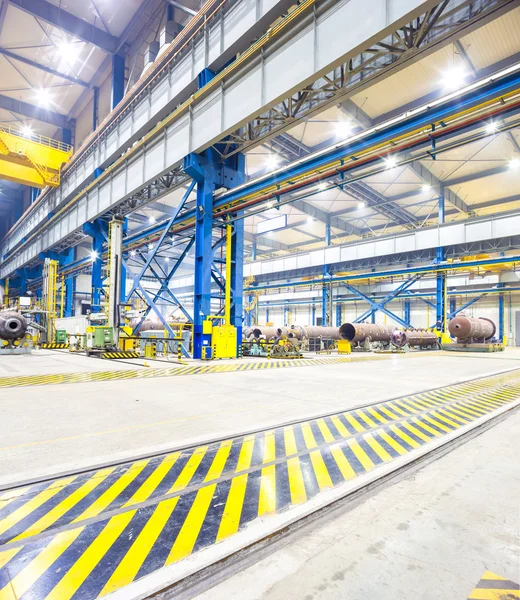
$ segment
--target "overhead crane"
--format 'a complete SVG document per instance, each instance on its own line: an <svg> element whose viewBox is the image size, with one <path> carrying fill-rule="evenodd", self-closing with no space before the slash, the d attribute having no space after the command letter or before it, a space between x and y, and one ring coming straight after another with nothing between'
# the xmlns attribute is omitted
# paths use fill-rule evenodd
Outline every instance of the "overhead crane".
<svg viewBox="0 0 520 600"><path fill-rule="evenodd" d="M62 166L67 163L73 153L73 147L57 140L22 130L12 126L0 125L0 179L8 180L13 182L38 188L51 187L58 187L60 183L60 174Z"/></svg>

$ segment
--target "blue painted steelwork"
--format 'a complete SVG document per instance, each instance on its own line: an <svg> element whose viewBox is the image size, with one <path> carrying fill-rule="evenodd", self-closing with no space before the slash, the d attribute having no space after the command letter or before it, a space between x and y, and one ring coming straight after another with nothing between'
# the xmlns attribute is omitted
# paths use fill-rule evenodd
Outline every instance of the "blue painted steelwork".
<svg viewBox="0 0 520 600"><path fill-rule="evenodd" d="M33 204L37 199L40 194L41 190L39 188L31 187L30 188L30 204Z"/></svg>
<svg viewBox="0 0 520 600"><path fill-rule="evenodd" d="M111 101L111 108L114 109L124 96L125 80L125 57L115 53L112 57L112 78Z"/></svg>
<svg viewBox="0 0 520 600"><path fill-rule="evenodd" d="M479 296L468 301L453 311L452 310L448 316L448 320L453 318L458 314L477 302L481 299L486 296L486 292L479 295Z"/></svg>
<svg viewBox="0 0 520 600"><path fill-rule="evenodd" d="M290 310L288 301L285 301L284 305L283 318L283 323L284 325L288 325L289 319L289 314Z"/></svg>
<svg viewBox="0 0 520 600"><path fill-rule="evenodd" d="M311 311L311 323L314 327L316 324L316 308L315 304L312 304Z"/></svg>
<svg viewBox="0 0 520 600"><path fill-rule="evenodd" d="M72 145L72 130L69 128L65 128L63 129L62 130L62 142L70 146Z"/></svg>
<svg viewBox="0 0 520 600"><path fill-rule="evenodd" d="M76 278L74 275L65 276L65 292L63 312L64 317L72 317L74 312L74 295L76 284ZM60 269L71 264L75 261L75 257L76 249L73 247L66 251L62 256L60 260Z"/></svg>
<svg viewBox="0 0 520 600"><path fill-rule="evenodd" d="M407 322L396 315L385 307L391 300L396 298L410 287L415 284L420 277L419 275L415 275L401 284L394 290L388 294L380 301L375 301L349 284L344 285L347 289L367 302L371 307L355 319L354 322L358 323L363 322L368 318L374 316L376 311L380 311L396 321L403 326L407 327Z"/></svg>
<svg viewBox="0 0 520 600"><path fill-rule="evenodd" d="M242 341L243 307L243 278L244 256L244 220L240 220L233 223L232 248L231 275L231 324L237 328L237 354ZM230 276L226 272L226 277Z"/></svg>
<svg viewBox="0 0 520 600"><path fill-rule="evenodd" d="M339 327L342 325L342 304L340 303L336 303L336 326Z"/></svg>
<svg viewBox="0 0 520 600"><path fill-rule="evenodd" d="M329 302L330 286L328 283L323 283L322 289L322 293L321 320L322 326L327 326L329 323L328 306ZM324 265L323 270L323 275L324 281L328 276L328 269L327 265Z"/></svg>
<svg viewBox="0 0 520 600"><path fill-rule="evenodd" d="M350 140L306 157L291 166L285 167L272 174L252 181L239 189L223 195L216 203L217 207L229 202L234 202L252 194L260 192L289 180L297 179L310 171L317 170L326 166L333 161L339 161L369 147L400 136L410 131L430 126L432 122L439 122L456 112L460 112L512 90L520 85L520 73L515 73L497 81L492 81L478 89L469 91L466 95L445 101L433 108L429 106L419 113L407 118L383 129L376 129L357 140ZM448 132L443 132L441 127L435 133L437 139L443 138ZM367 162L363 165L381 161L381 157L377 157ZM509 110L518 110L515 106ZM409 145L408 150L415 146ZM421 141L417 145L425 143Z"/></svg>
<svg viewBox="0 0 520 600"><path fill-rule="evenodd" d="M94 313L101 312L101 296L103 289L102 258L103 254L103 244L106 240L108 228L106 222L98 219L96 221L83 224L83 232L92 238L92 282L91 305L90 311Z"/></svg>
<svg viewBox="0 0 520 600"><path fill-rule="evenodd" d="M267 324L269 321L269 306L266 306L265 313L265 320Z"/></svg>
<svg viewBox="0 0 520 600"><path fill-rule="evenodd" d="M408 324L406 325L411 326L411 305L410 300L405 300L404 303L404 321Z"/></svg>
<svg viewBox="0 0 520 600"><path fill-rule="evenodd" d="M97 129L99 114L99 87L93 87L93 102L92 125L92 131L95 131Z"/></svg>
<svg viewBox="0 0 520 600"><path fill-rule="evenodd" d="M498 300L498 312L499 316L498 323L498 339L503 340L505 335L504 314L504 294L500 293ZM505 288L503 283L498 283L497 288L501 289Z"/></svg>
<svg viewBox="0 0 520 600"><path fill-rule="evenodd" d="M211 313L211 276L213 260L212 234L213 224L213 195L215 190L220 187L229 188L240 184L244 181L245 165L245 157L240 154L235 155L222 164L218 154L213 149L209 149L200 155L191 154L184 158L184 170L197 184L196 220L195 231L195 271L194 294L194 335L193 352L194 358L202 358L202 346L209 346L211 335L203 333L203 322ZM238 278L238 267L234 276Z"/></svg>
<svg viewBox="0 0 520 600"><path fill-rule="evenodd" d="M438 272L436 279L436 322L435 326L439 331L446 332L446 308L445 304L447 279L445 272ZM438 220L439 224L444 224L445 208L444 188L441 188L438 200ZM438 246L436 254L436 263L439 264L445 262L445 255L444 248Z"/></svg>
<svg viewBox="0 0 520 600"><path fill-rule="evenodd" d="M457 298L453 297L451 298L450 299L450 317L455 313L456 309L456 299Z"/></svg>

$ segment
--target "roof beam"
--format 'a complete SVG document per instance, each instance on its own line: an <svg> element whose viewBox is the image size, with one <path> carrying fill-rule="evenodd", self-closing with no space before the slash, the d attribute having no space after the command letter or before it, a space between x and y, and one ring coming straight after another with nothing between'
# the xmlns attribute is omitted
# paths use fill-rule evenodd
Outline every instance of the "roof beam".
<svg viewBox="0 0 520 600"><path fill-rule="evenodd" d="M343 113L350 117L355 121L357 125L363 129L370 129L373 125L373 120L359 107L350 99L345 99L347 100L342 101L338 106Z"/></svg>
<svg viewBox="0 0 520 600"><path fill-rule="evenodd" d="M324 211L302 200L298 200L291 203L291 205L301 212L323 223L328 224L332 227L349 234L356 235L363 235L363 230L353 225L349 224L337 217L331 216Z"/></svg>
<svg viewBox="0 0 520 600"><path fill-rule="evenodd" d="M31 104L2 95L0 95L0 108L20 115L62 128L71 128L71 122L66 116L59 113L38 107Z"/></svg>
<svg viewBox="0 0 520 600"><path fill-rule="evenodd" d="M108 53L112 54L116 52L118 45L118 39L110 34L104 31L76 16L45 0L7 0L13 5L36 18L40 19L55 27L84 41L94 45Z"/></svg>
<svg viewBox="0 0 520 600"><path fill-rule="evenodd" d="M287 251L291 248L288 245L266 237L260 235L256 235L248 231L244 231L244 239L252 244L255 243L258 245L263 246L275 251Z"/></svg>
<svg viewBox="0 0 520 600"><path fill-rule="evenodd" d="M167 0L168 3L191 16L193 16L197 15L197 12L183 5L175 0Z"/></svg>
<svg viewBox="0 0 520 600"><path fill-rule="evenodd" d="M439 193L444 195L444 199L449 202L461 212L471 216L473 210L454 192L447 187L445 183L444 183L419 162L413 162L408 165L415 174L425 183L436 189Z"/></svg>
<svg viewBox="0 0 520 600"><path fill-rule="evenodd" d="M88 87L88 83L74 76L69 75L62 73L40 63L34 61L23 56L18 55L4 48L0 48L0 54L15 60L22 62L45 72L63 79L75 84L82 85L80 86Z"/></svg>

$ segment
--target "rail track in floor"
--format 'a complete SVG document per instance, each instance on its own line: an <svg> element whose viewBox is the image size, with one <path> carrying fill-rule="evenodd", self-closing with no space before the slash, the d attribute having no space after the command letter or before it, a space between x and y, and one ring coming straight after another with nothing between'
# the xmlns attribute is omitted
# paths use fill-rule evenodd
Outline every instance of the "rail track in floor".
<svg viewBox="0 0 520 600"><path fill-rule="evenodd" d="M147 585L148 594L183 583L192 572L205 568L278 534L312 514L377 482L425 457L438 452L516 408L520 402L520 369L301 421L157 455L28 484L0 492L0 600L52 598L83 600L121 593L127 598L137 597L136 589Z"/></svg>

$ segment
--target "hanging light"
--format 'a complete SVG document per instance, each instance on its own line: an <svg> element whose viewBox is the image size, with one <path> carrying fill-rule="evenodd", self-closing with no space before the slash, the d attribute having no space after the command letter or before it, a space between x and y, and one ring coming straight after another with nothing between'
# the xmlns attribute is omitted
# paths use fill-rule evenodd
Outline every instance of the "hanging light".
<svg viewBox="0 0 520 600"><path fill-rule="evenodd" d="M444 73L442 79L443 87L448 90L455 90L461 87L465 84L468 74L464 67L457 66L449 69Z"/></svg>
<svg viewBox="0 0 520 600"><path fill-rule="evenodd" d="M391 169L397 166L397 158L394 156L388 156L388 157L384 159L385 163L385 168L387 169Z"/></svg>

